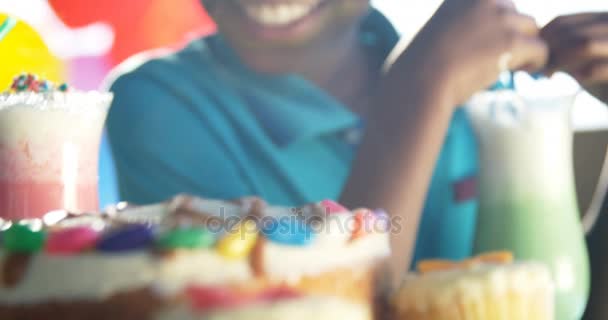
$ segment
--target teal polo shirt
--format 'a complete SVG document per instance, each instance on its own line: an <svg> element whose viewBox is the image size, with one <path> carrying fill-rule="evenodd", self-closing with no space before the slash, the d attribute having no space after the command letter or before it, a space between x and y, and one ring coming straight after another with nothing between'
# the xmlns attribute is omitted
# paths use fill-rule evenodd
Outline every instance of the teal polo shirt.
<svg viewBox="0 0 608 320"><path fill-rule="evenodd" d="M144 62L116 79L111 88L116 95L107 120L107 128L115 160L121 199L142 204L165 200L178 193L189 193L205 197L225 199L256 195L274 204L292 206L328 199L338 198L349 174L365 122L340 102L312 83L296 75L263 75L254 72L241 63L219 34L195 41L180 51ZM430 187L417 241L416 258L463 258L471 254L477 202L474 191L475 176L477 172L476 145L466 114L461 109L455 113ZM373 10L361 26L361 42L378 57L378 69L398 40L398 35L384 16Z"/></svg>

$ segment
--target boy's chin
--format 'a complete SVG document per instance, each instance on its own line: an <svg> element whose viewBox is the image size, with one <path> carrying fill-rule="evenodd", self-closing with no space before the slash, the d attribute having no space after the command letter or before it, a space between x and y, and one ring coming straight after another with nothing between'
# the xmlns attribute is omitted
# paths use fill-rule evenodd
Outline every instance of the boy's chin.
<svg viewBox="0 0 608 320"><path fill-rule="evenodd" d="M240 56L241 60L249 69L257 73L269 75L282 75L296 72L293 65L285 61L287 60L279 56L277 60L275 54L266 54L252 55L250 51L246 54Z"/></svg>

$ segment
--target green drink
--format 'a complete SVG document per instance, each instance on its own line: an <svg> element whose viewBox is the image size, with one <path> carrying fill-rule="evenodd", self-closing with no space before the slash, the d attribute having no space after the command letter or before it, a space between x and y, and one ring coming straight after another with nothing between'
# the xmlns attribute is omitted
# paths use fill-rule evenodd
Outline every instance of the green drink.
<svg viewBox="0 0 608 320"><path fill-rule="evenodd" d="M511 91L495 93L485 93L472 100L469 109L480 144L481 155L480 190L480 208L475 246L476 253L497 250L511 250L518 259L543 261L551 269L556 291L556 317L560 320L573 320L582 318L589 292L589 268L583 228L579 219L574 179L572 150L573 136L570 118L570 111L574 96L546 99L524 100Z"/></svg>

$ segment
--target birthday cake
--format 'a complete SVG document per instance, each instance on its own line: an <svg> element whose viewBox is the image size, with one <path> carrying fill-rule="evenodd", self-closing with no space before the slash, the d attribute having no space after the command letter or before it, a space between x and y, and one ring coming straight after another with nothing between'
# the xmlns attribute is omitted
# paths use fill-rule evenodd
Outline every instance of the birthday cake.
<svg viewBox="0 0 608 320"><path fill-rule="evenodd" d="M554 286L548 268L542 264L530 262L512 262L512 255L505 253L492 253L461 262L439 261L424 261L419 264L418 272L408 276L399 290L392 300L397 320L476 320L480 319L487 320L554 320Z"/></svg>
<svg viewBox="0 0 608 320"><path fill-rule="evenodd" d="M133 206L121 204L96 214L76 214L65 211L49 212L41 218L17 221L2 221L2 247L0 254L0 319L225 319L371 319L375 316L374 301L381 295L383 261L389 256L388 221L385 213L363 209L351 211L332 201L324 201L299 208L272 207L257 198L245 198L230 202L179 196L169 201L151 206Z"/></svg>

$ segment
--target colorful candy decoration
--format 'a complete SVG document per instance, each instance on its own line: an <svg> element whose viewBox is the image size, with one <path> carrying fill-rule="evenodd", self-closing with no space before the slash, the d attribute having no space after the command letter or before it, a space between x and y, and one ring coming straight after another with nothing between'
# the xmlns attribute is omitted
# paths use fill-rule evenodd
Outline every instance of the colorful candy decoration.
<svg viewBox="0 0 608 320"><path fill-rule="evenodd" d="M351 241L361 238L367 234L370 227L371 226L367 223L371 221L370 216L373 215L371 211L365 209L361 209L354 212L354 224L352 233L351 237Z"/></svg>
<svg viewBox="0 0 608 320"><path fill-rule="evenodd" d="M258 238L258 232L256 223L251 220L246 220L238 224L219 241L217 245L218 253L228 259L241 259L247 257L255 245Z"/></svg>
<svg viewBox="0 0 608 320"><path fill-rule="evenodd" d="M58 90L62 92L67 92L69 89L69 85L68 87L67 83L63 83L58 86Z"/></svg>
<svg viewBox="0 0 608 320"><path fill-rule="evenodd" d="M205 248L211 247L214 243L215 239L214 235L206 229L198 227L192 227L190 228L180 228L172 230L162 235L157 242L157 246L163 249L175 249L186 248L188 249Z"/></svg>
<svg viewBox="0 0 608 320"><path fill-rule="evenodd" d="M373 211L375 218L374 226L373 231L377 233L381 233L390 231L391 225L391 219L389 214L383 209L377 209Z"/></svg>
<svg viewBox="0 0 608 320"><path fill-rule="evenodd" d="M332 200L324 200L320 202L320 205L324 210L326 214L332 214L348 212L348 209L347 209L338 203Z"/></svg>
<svg viewBox="0 0 608 320"><path fill-rule="evenodd" d="M153 231L148 225L132 224L112 231L103 236L96 246L96 249L103 252L122 252L135 250L145 248L151 244L154 240Z"/></svg>
<svg viewBox="0 0 608 320"><path fill-rule="evenodd" d="M372 211L368 209L358 209L353 211L354 217L354 221L352 233L351 237L351 241L361 238L368 234L373 233L382 233L387 231L390 223L390 218L385 210L379 209Z"/></svg>
<svg viewBox="0 0 608 320"><path fill-rule="evenodd" d="M38 74L54 82L60 82L65 81L66 71L65 65L51 53L40 36L35 30L25 23L13 17L0 13L0 59L2 67L0 69L0 92L9 88L13 80L14 75L25 71L26 72Z"/></svg>
<svg viewBox="0 0 608 320"><path fill-rule="evenodd" d="M275 218L265 219L263 223L263 227L262 231L266 238L273 242L280 244L294 246L305 246L311 243L316 235L312 227L303 220L294 219L288 216L280 218Z"/></svg>
<svg viewBox="0 0 608 320"><path fill-rule="evenodd" d="M88 227L73 227L56 231L50 233L46 245L46 251L49 253L59 255L68 255L77 254L86 250L93 248L99 238L99 232L92 228Z"/></svg>
<svg viewBox="0 0 608 320"><path fill-rule="evenodd" d="M22 73L14 78L10 88L11 92L49 92L54 90L54 85L50 81L43 79L38 79L38 77L32 74ZM66 92L69 90L69 86L65 82L57 87L57 90L61 92Z"/></svg>
<svg viewBox="0 0 608 320"><path fill-rule="evenodd" d="M43 231L37 231L26 225L14 223L11 227L4 231L2 235L4 248L9 252L24 253L34 253L40 251L44 245L46 237L46 233Z"/></svg>

